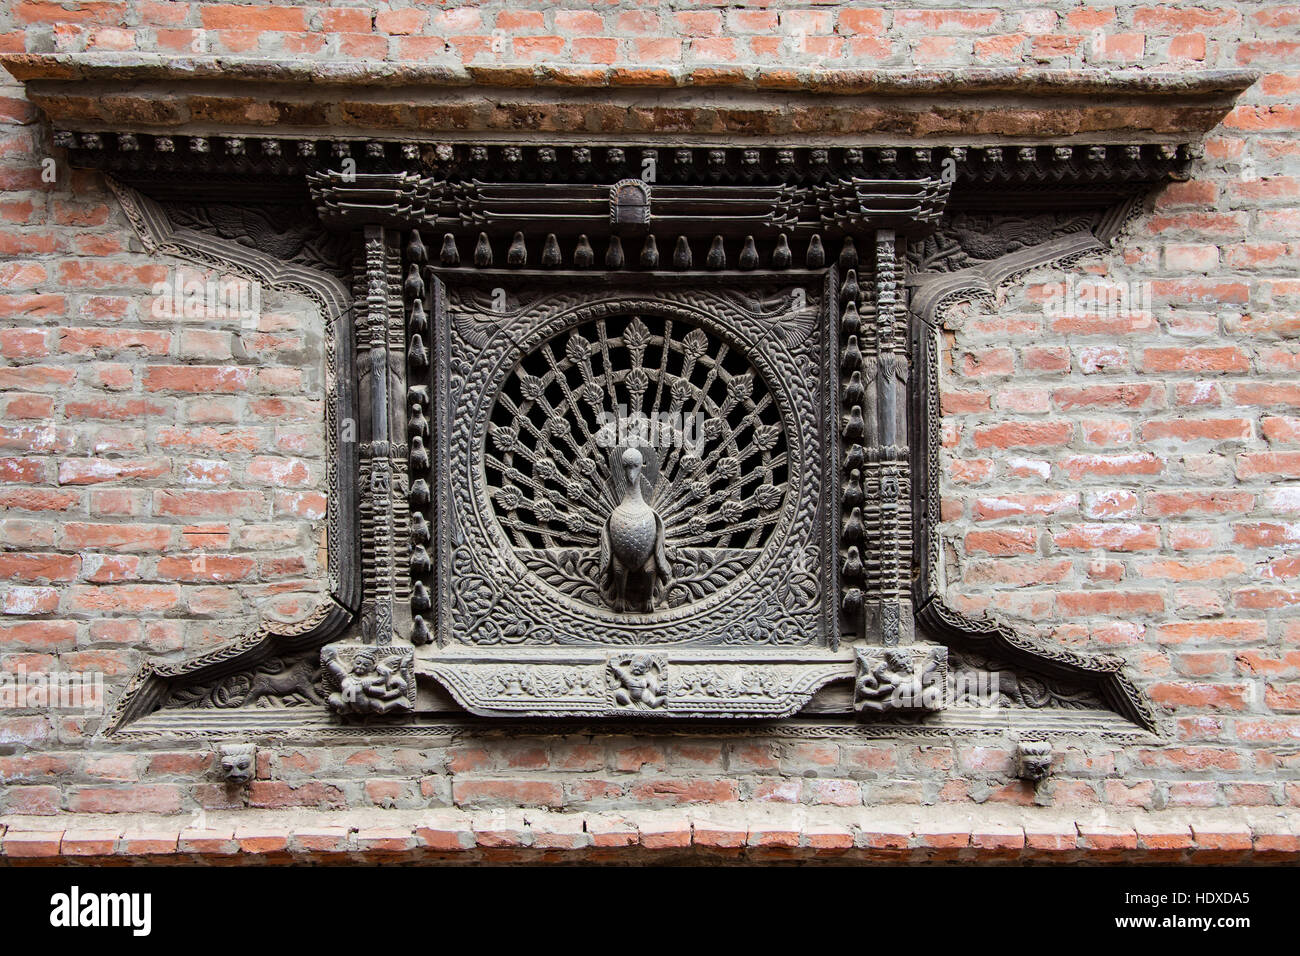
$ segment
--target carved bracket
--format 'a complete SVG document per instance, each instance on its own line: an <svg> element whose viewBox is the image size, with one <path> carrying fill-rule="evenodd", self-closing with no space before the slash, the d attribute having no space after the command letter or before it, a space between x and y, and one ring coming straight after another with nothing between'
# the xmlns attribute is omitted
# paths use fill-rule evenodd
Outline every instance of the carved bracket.
<svg viewBox="0 0 1300 956"><path fill-rule="evenodd" d="M1050 775L1052 756L1052 744L1047 740L1023 740L1018 743L1016 771L1018 778L1037 784L1043 781Z"/></svg>
<svg viewBox="0 0 1300 956"><path fill-rule="evenodd" d="M251 781L256 772L257 747L254 743L224 744L219 749L219 774L228 783L242 786Z"/></svg>
<svg viewBox="0 0 1300 956"><path fill-rule="evenodd" d="M331 691L326 699L330 709L339 714L383 715L412 712L415 708L416 686L414 670L414 647L408 643L368 644L348 641L326 645L321 651L321 659Z"/></svg>

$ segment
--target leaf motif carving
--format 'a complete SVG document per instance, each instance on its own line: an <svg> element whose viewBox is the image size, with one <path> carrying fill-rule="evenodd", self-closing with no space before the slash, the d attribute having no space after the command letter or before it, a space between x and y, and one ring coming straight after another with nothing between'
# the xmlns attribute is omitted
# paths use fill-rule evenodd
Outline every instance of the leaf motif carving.
<svg viewBox="0 0 1300 956"><path fill-rule="evenodd" d="M575 333L570 336L566 345L566 357L573 365L581 365L589 355L591 346L589 341L580 334Z"/></svg>
<svg viewBox="0 0 1300 956"><path fill-rule="evenodd" d="M649 330L639 316L635 316L627 326L623 335L623 342L624 346L635 353L643 352L649 344L651 335Z"/></svg>
<svg viewBox="0 0 1300 956"><path fill-rule="evenodd" d="M535 401L540 398L544 390L544 386L542 380L534 375L524 374L519 376L520 393L524 399L531 401Z"/></svg>
<svg viewBox="0 0 1300 956"><path fill-rule="evenodd" d="M683 338L683 354L691 358L697 359L706 353L708 346L708 337L701 329L693 329Z"/></svg>
<svg viewBox="0 0 1300 956"><path fill-rule="evenodd" d="M727 382L727 389L730 396L737 402L743 402L751 397L753 390L753 378L751 374L747 373L734 376Z"/></svg>

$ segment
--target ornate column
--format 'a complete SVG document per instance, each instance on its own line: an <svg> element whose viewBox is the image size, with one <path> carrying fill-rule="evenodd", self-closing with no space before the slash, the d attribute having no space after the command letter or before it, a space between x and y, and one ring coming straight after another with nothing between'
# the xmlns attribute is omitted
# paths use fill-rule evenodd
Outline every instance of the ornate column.
<svg viewBox="0 0 1300 956"><path fill-rule="evenodd" d="M320 657L333 689L327 699L331 709L344 714L391 714L415 709L414 645L393 635L409 633L411 626L408 562L409 518L406 501L409 491L408 446L405 440L404 388L405 318L402 310L393 308L392 288L400 278L400 263L382 226L369 224L362 229L362 266L359 276L365 293L357 296L356 347L362 411L359 476L363 590L360 640L346 640L323 646Z"/></svg>
<svg viewBox="0 0 1300 956"><path fill-rule="evenodd" d="M845 618L855 631L857 671L854 688L854 708L861 716L894 710L941 709L946 685L946 649L930 643L916 643L911 587L913 540L911 521L911 464L908 443L909 372L907 314L898 235L894 228L880 227L872 232L871 260L863 263L852 238L846 238L840 258L842 413L843 460L841 506Z"/></svg>

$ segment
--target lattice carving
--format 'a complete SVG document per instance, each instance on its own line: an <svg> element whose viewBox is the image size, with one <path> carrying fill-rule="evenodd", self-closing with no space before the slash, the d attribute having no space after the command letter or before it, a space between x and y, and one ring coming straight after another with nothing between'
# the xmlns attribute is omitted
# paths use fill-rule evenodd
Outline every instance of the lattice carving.
<svg viewBox="0 0 1300 956"><path fill-rule="evenodd" d="M713 569L726 580L753 562L776 524L788 493L786 435L776 403L763 381L733 347L699 327L664 317L632 315L595 319L542 344L514 370L494 405L485 456L488 492L496 518L525 564L548 581L554 568L558 584L589 578L591 558L598 553L596 576L618 560L618 540L607 531L635 494L645 511L651 551L665 551L661 561L695 565L700 586L674 588L675 604L688 603L699 589L710 593ZM638 483L630 486L625 470L628 457L637 459ZM569 588L569 593L590 600L592 588ZM667 590L674 576L668 567L657 590Z"/></svg>
<svg viewBox="0 0 1300 956"><path fill-rule="evenodd" d="M816 517L825 450L819 439L829 396L799 368L824 361L824 314L805 290L749 297L664 291L653 298L622 295L591 303L565 294L518 299L516 309L493 311L493 298L471 288L457 291L447 307L446 370L451 388L439 419L451 429L442 478L453 525L467 532L463 543L442 549L442 638L475 643L833 643L819 608L827 540ZM619 508L639 507L642 523L618 527ZM633 539L625 559L620 557L620 535Z"/></svg>

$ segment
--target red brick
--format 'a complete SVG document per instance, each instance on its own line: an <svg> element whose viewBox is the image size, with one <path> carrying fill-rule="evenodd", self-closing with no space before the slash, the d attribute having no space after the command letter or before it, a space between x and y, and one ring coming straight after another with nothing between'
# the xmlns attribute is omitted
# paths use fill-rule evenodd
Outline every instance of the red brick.
<svg viewBox="0 0 1300 956"><path fill-rule="evenodd" d="M12 552L0 553L0 580L22 581L28 583L46 583L58 581L69 581L75 578L81 566L81 557L74 555L46 554L35 554Z"/></svg>
<svg viewBox="0 0 1300 956"><path fill-rule="evenodd" d="M1133 613L1159 613L1165 609L1164 597L1154 592L1126 592L1097 590L1093 591L1059 592L1056 597L1056 606L1059 613L1067 617L1074 617L1094 615L1121 615Z"/></svg>
<svg viewBox="0 0 1300 956"><path fill-rule="evenodd" d="M1187 442L1202 440L1220 441L1231 440L1245 441L1251 438L1252 429L1250 421L1244 419L1175 419L1171 420L1146 422L1142 427L1141 436L1144 441L1157 441L1165 439Z"/></svg>
<svg viewBox="0 0 1300 956"><path fill-rule="evenodd" d="M1142 362L1146 370L1160 372L1245 372L1250 370L1249 358L1243 350L1235 347L1203 347L1199 348L1148 348L1142 352Z"/></svg>
<svg viewBox="0 0 1300 956"><path fill-rule="evenodd" d="M1002 423L977 427L974 434L974 444L976 448L1037 448L1062 446L1069 441L1073 433L1072 423L1065 421L1026 421Z"/></svg>
<svg viewBox="0 0 1300 956"><path fill-rule="evenodd" d="M247 389L253 375L253 369L233 366L180 366L156 365L144 369L143 384L147 391L172 391L201 394L242 392Z"/></svg>
<svg viewBox="0 0 1300 956"><path fill-rule="evenodd" d="M1154 525L1123 523L1114 524L1099 523L1072 525L1053 536L1053 542L1057 547L1067 550L1086 550L1098 548L1115 551L1153 550L1160 546L1159 528Z"/></svg>
<svg viewBox="0 0 1300 956"><path fill-rule="evenodd" d="M4 855L13 858L53 858L58 856L63 830L35 830L15 831L11 830L4 835L3 844Z"/></svg>
<svg viewBox="0 0 1300 956"><path fill-rule="evenodd" d="M209 30L248 30L282 32L299 32L308 29L305 9L292 7L204 4L199 7L200 23Z"/></svg>
<svg viewBox="0 0 1300 956"><path fill-rule="evenodd" d="M69 799L69 809L74 812L93 813L155 813L166 814L179 813L181 806L181 792L177 786L160 784L114 787L85 787L72 790Z"/></svg>
<svg viewBox="0 0 1300 956"><path fill-rule="evenodd" d="M452 786L453 800L459 806L536 806L559 807L564 804L563 790L559 783L536 780L505 780L465 779L454 781Z"/></svg>
<svg viewBox="0 0 1300 956"><path fill-rule="evenodd" d="M1162 407L1164 403L1163 393L1158 386L1148 383L1108 384L1056 389L1053 393L1053 399L1062 411L1095 408L1133 409Z"/></svg>

